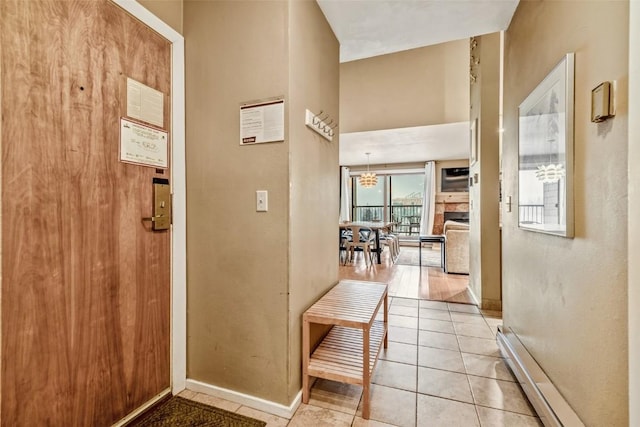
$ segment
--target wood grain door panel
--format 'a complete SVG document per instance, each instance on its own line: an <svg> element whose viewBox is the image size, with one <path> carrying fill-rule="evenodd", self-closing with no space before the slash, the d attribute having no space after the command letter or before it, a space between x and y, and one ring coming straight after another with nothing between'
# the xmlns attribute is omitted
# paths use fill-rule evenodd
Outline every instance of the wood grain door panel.
<svg viewBox="0 0 640 427"><path fill-rule="evenodd" d="M2 0L0 4L0 69L2 201L2 295L1 308L2 332L0 417L2 426L90 426L110 425L170 386L170 233L153 231L140 219L151 214L153 176L169 177L169 171L160 174L154 169L119 162L119 118L124 110L120 88L122 76L128 76L170 95L170 43L108 1ZM165 108L165 123L168 130L170 112Z"/></svg>

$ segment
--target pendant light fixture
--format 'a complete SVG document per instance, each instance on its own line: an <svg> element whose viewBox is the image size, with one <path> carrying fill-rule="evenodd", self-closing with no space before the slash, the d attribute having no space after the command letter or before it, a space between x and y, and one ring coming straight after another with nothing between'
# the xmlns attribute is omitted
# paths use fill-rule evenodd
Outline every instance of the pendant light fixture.
<svg viewBox="0 0 640 427"><path fill-rule="evenodd" d="M557 182L565 176L566 172L563 164L559 163L560 164L555 164L543 165L537 167L536 173L536 177L544 183L553 183Z"/></svg>
<svg viewBox="0 0 640 427"><path fill-rule="evenodd" d="M364 154L368 155L367 156L367 172L360 175L359 180L360 185L364 188L371 188L377 186L377 177L375 173L370 172L369 168L370 168L369 159L370 153L368 152Z"/></svg>

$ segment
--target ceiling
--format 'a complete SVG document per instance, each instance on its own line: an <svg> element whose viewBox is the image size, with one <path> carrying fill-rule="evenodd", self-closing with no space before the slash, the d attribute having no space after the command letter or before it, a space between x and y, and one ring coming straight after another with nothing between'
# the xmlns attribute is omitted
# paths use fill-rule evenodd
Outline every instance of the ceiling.
<svg viewBox="0 0 640 427"><path fill-rule="evenodd" d="M455 160L469 157L469 122L464 122L428 126L412 127L364 132L341 133L340 139L339 165L362 165L367 163L367 152L371 153L370 158L370 164L390 164L420 162L432 160ZM448 141L444 145L442 141Z"/></svg>
<svg viewBox="0 0 640 427"><path fill-rule="evenodd" d="M340 61L345 62L360 59L506 30L520 0L317 0L319 5L340 43ZM366 152L371 152L371 164L414 162L418 161L469 158L469 122L365 132L340 133L340 165L361 165L366 163Z"/></svg>
<svg viewBox="0 0 640 427"><path fill-rule="evenodd" d="M340 61L344 62L471 37L503 30L507 28L518 4L518 0L360 0L316 0L340 43Z"/></svg>

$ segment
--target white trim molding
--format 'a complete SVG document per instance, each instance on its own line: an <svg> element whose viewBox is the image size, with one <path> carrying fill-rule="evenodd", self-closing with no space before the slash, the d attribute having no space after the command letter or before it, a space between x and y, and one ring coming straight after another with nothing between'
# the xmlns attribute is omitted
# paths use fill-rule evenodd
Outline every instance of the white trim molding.
<svg viewBox="0 0 640 427"><path fill-rule="evenodd" d="M478 298L477 297L473 291L472 287L469 284L467 287L467 292L470 297L471 297L472 301L477 307L481 309L483 308L479 302Z"/></svg>
<svg viewBox="0 0 640 427"><path fill-rule="evenodd" d="M301 403L302 397L302 389L298 392L291 404L287 406L249 395L226 389L195 380L191 379L186 379L186 389L193 391L228 400L260 411L265 412L284 418L291 419Z"/></svg>
<svg viewBox="0 0 640 427"><path fill-rule="evenodd" d="M172 251L171 282L171 390L174 395L185 389L186 383L186 256L186 175L185 152L185 74L184 37L134 0L110 0L172 43L172 68L171 72L172 84L171 109L172 113L171 138L171 173L173 197Z"/></svg>
<svg viewBox="0 0 640 427"><path fill-rule="evenodd" d="M147 402L132 412L122 419L112 425L112 427L121 427L125 426L133 420L155 405L166 397L171 395L171 390L168 388L155 396Z"/></svg>

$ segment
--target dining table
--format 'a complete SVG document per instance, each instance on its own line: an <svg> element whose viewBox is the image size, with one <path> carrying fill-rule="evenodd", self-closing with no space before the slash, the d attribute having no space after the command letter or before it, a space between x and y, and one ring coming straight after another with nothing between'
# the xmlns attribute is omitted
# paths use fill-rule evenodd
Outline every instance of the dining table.
<svg viewBox="0 0 640 427"><path fill-rule="evenodd" d="M378 221L347 221L345 222L339 222L339 234L341 238L342 229L343 230L351 226L366 227L370 228L375 234L375 249L377 264L381 264L381 254L382 250L380 246L380 231L388 231L392 229L394 222Z"/></svg>

